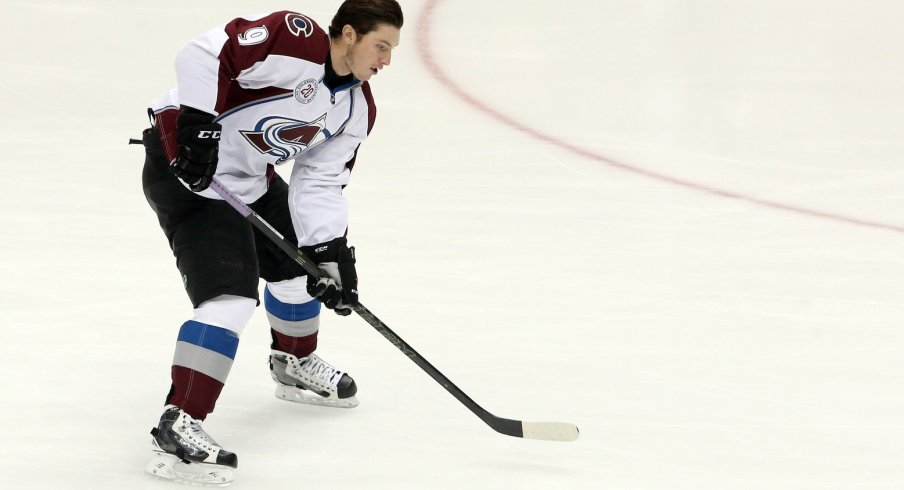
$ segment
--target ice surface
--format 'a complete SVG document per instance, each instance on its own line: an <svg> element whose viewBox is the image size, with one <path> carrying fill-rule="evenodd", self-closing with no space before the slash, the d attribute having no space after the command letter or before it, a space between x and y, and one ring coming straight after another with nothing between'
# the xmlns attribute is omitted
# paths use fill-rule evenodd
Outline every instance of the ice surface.
<svg viewBox="0 0 904 490"><path fill-rule="evenodd" d="M348 193L364 303L462 389L495 415L529 421L573 421L582 431L576 443L556 443L508 438L490 430L359 318L324 317L319 354L356 377L361 405L352 411L301 406L276 400L266 363L269 339L264 311L258 311L244 335L229 383L205 429L241 459L233 488L432 489L904 489L904 94L902 3L890 0L642 1L408 0L401 43L390 66L371 82L380 112L370 140L362 147ZM140 190L141 149L125 145L146 126L146 103L174 84L173 59L178 46L204 30L244 13L297 8L327 25L337 2L158 1L152 4L90 0L66 3L7 0L0 96L0 199L5 239L0 242L0 301L5 339L0 345L3 436L0 440L0 489L176 488L143 474L150 448L148 431L161 412L176 333L190 311L167 244Z"/></svg>

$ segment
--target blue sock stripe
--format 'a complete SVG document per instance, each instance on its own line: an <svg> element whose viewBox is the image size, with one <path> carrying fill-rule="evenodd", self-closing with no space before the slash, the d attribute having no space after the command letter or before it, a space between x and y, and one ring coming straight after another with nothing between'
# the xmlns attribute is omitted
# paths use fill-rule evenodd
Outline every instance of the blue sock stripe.
<svg viewBox="0 0 904 490"><path fill-rule="evenodd" d="M266 311L272 315L282 320L289 321L302 321L317 317L320 313L321 303L317 300L312 300L306 303L298 304L283 303L271 294L268 288L264 288L264 302Z"/></svg>
<svg viewBox="0 0 904 490"><path fill-rule="evenodd" d="M230 330L190 320L184 323L179 332L178 340L198 346L218 353L231 359L235 358L239 340L238 334Z"/></svg>

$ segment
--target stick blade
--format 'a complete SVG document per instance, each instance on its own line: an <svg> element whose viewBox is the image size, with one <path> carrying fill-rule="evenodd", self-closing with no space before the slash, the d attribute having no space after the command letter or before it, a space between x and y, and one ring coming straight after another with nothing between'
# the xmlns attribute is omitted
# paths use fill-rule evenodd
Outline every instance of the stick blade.
<svg viewBox="0 0 904 490"><path fill-rule="evenodd" d="M564 441L568 442L577 440L579 436L579 430L577 426L571 423L557 422L522 422L522 426L523 438L528 439L555 441Z"/></svg>

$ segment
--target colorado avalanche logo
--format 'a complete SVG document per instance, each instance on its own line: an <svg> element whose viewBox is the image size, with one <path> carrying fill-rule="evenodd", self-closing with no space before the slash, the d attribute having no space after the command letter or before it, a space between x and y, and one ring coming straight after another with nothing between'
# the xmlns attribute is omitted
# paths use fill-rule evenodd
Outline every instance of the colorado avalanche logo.
<svg viewBox="0 0 904 490"><path fill-rule="evenodd" d="M278 157L277 165L296 158L301 152L326 138L323 134L326 117L325 113L314 121L306 122L279 116L266 117L257 123L253 131L239 130L245 139L260 153L272 155Z"/></svg>
<svg viewBox="0 0 904 490"><path fill-rule="evenodd" d="M296 36L302 34L306 37L310 37L313 33L315 23L310 18L298 13L288 13L285 18L285 21L291 33Z"/></svg>

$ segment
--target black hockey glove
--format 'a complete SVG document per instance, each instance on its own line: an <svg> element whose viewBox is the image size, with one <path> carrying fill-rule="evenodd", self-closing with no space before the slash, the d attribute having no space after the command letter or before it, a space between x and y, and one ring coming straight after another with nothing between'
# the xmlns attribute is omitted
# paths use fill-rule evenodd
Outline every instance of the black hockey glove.
<svg viewBox="0 0 904 490"><path fill-rule="evenodd" d="M313 246L307 246L301 247L302 253L316 263L324 274L319 278L315 278L309 275L307 279L307 290L310 295L320 300L324 306L335 311L338 315L345 316L350 315L352 311L351 307L359 302L357 288L358 282L355 265L354 247L348 247L346 238L337 238L330 241Z"/></svg>
<svg viewBox="0 0 904 490"><path fill-rule="evenodd" d="M218 145L221 134L221 124L213 122L214 116L191 108L182 106L176 122L178 133L177 139L178 151L176 158L169 164L171 172L186 183L192 191L199 192L208 188L215 173L218 161Z"/></svg>

